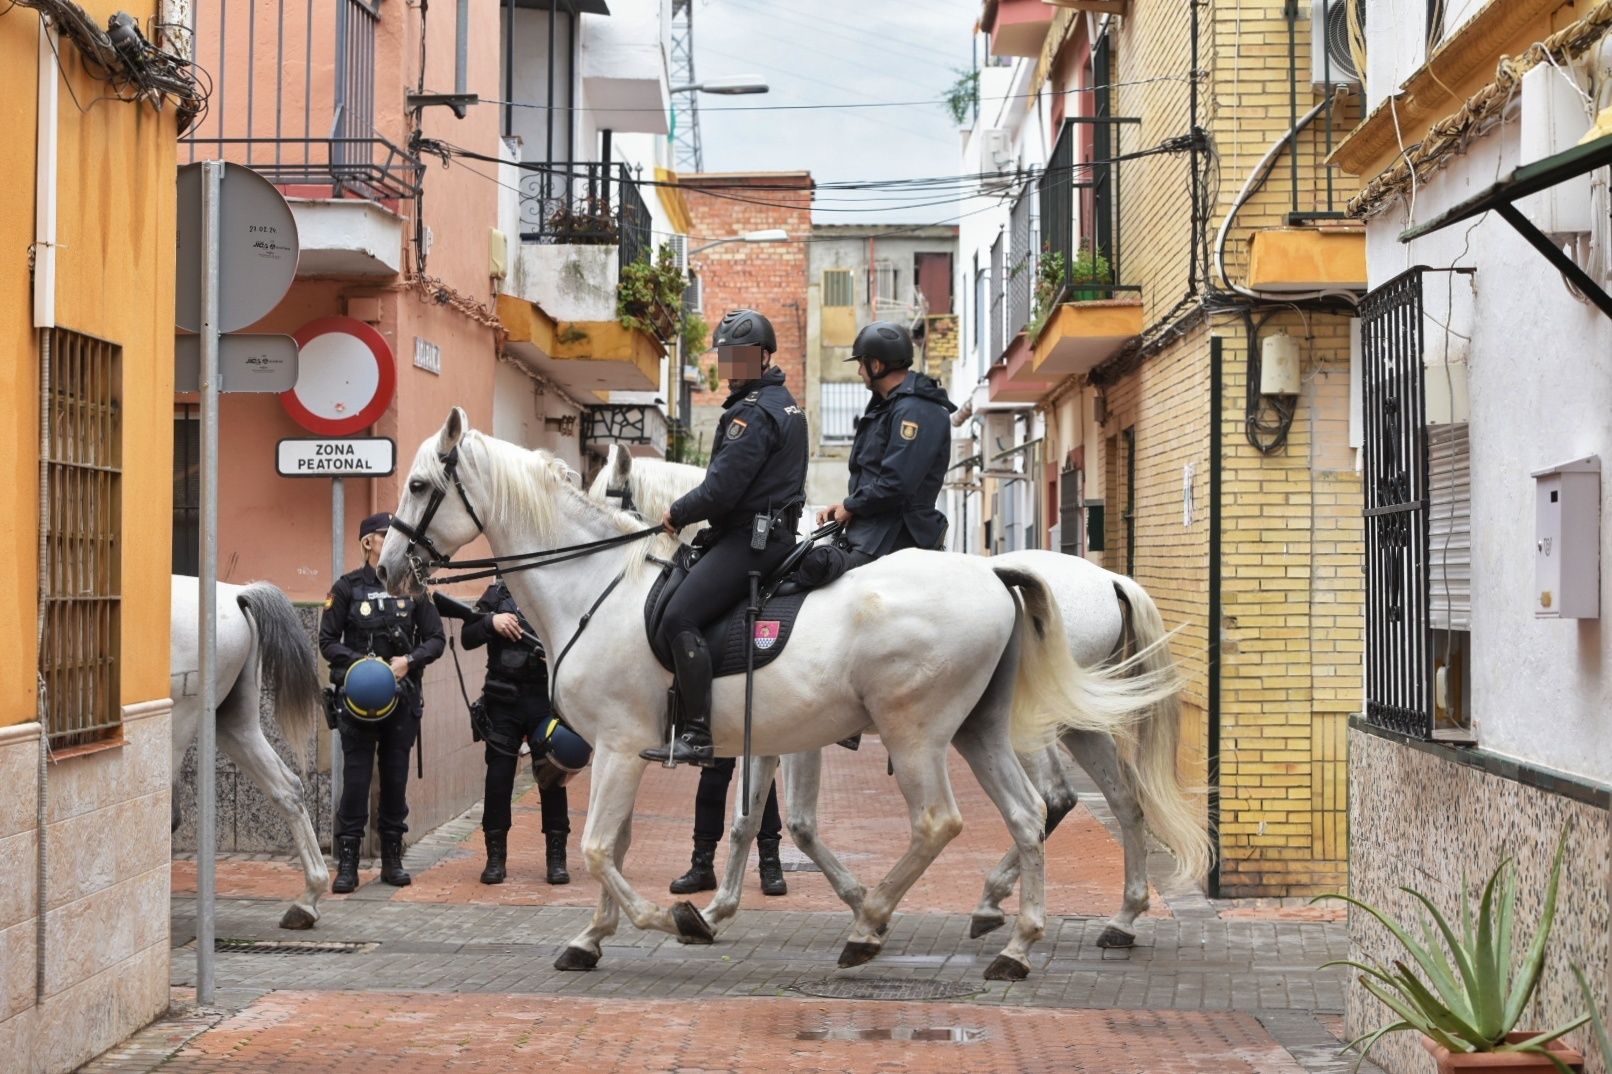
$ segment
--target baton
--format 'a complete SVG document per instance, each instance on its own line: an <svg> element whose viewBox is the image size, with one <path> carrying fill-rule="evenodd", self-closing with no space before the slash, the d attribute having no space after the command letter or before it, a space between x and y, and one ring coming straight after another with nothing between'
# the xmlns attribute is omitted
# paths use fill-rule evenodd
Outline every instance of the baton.
<svg viewBox="0 0 1612 1074"><path fill-rule="evenodd" d="M760 571L750 571L749 576L750 599L746 612L747 627L745 704L744 711L743 744L744 768L742 786L742 815L747 817L751 787L750 768L752 733L754 657L755 649L755 629L760 610L759 599Z"/></svg>

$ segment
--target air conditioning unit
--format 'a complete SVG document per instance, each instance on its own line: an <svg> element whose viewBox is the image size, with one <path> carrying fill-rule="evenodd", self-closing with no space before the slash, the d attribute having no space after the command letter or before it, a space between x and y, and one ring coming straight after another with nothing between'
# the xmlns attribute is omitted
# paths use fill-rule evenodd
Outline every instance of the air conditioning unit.
<svg viewBox="0 0 1612 1074"><path fill-rule="evenodd" d="M1312 85L1323 90L1330 86L1351 85L1358 87L1363 83L1350 46L1348 7L1354 4L1363 30L1366 12L1363 0L1312 0Z"/></svg>
<svg viewBox="0 0 1612 1074"><path fill-rule="evenodd" d="M1015 157L1012 146L1010 132L1002 128L987 128L982 133L981 154L982 170L1004 173L1013 169Z"/></svg>
<svg viewBox="0 0 1612 1074"><path fill-rule="evenodd" d="M995 412L984 415L981 451L985 468L989 470L999 468L1000 464L995 462L995 456L1016 446L1016 424L1015 415L1011 412Z"/></svg>
<svg viewBox="0 0 1612 1074"><path fill-rule="evenodd" d="M680 234L674 234L669 237L668 241L674 256L675 265L680 272L686 275L688 271L688 243L687 236Z"/></svg>

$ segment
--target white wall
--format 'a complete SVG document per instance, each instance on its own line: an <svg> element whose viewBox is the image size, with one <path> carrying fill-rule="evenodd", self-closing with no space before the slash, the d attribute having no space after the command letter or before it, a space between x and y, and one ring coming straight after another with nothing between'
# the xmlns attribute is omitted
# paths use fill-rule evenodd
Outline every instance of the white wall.
<svg viewBox="0 0 1612 1074"><path fill-rule="evenodd" d="M1456 330L1472 336L1470 363L1473 567L1472 711L1480 744L1483 748L1604 782L1612 782L1612 624L1534 619L1534 484L1531 471L1593 453L1612 471L1612 320L1568 293L1558 272L1493 213L1474 226L1459 224L1403 247L1395 237L1409 222L1404 208L1394 208L1368 224L1368 261L1374 287L1414 264L1475 266L1471 297L1455 301ZM1424 222L1479 190L1515 165L1518 138L1514 123L1472 145L1450 168L1418 186L1413 221ZM1612 499L1603 482L1600 540L1602 616L1612 616ZM1423 283L1428 313L1443 318L1451 280L1431 272ZM1429 319L1426 338L1442 347L1442 330ZM1469 285L1464 277L1452 281L1457 292Z"/></svg>

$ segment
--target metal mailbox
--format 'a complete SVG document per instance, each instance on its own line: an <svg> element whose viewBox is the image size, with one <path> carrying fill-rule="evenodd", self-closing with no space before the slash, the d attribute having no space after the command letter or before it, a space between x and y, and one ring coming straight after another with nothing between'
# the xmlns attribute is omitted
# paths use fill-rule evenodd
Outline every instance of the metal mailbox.
<svg viewBox="0 0 1612 1074"><path fill-rule="evenodd" d="M1600 564L1599 560L1600 460L1594 455L1534 472L1536 498L1535 617L1557 619L1594 619L1599 617Z"/></svg>

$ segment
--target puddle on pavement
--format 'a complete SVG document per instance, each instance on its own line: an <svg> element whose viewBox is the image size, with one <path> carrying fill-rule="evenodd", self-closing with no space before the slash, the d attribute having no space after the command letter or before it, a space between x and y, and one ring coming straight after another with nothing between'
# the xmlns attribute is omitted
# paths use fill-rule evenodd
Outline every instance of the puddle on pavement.
<svg viewBox="0 0 1612 1074"><path fill-rule="evenodd" d="M902 1041L933 1042L964 1044L977 1042L985 1038L985 1030L961 1027L938 1027L916 1028L897 1027L880 1029L833 1028L818 1030L805 1030L796 1034L796 1039L806 1041Z"/></svg>

